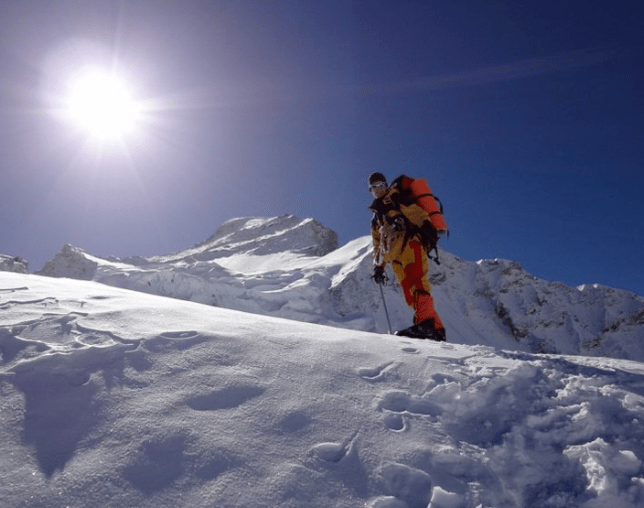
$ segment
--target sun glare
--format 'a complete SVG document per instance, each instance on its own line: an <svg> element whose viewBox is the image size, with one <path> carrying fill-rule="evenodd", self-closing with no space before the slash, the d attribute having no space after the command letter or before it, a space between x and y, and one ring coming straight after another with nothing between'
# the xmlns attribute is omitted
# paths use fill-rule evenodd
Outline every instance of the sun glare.
<svg viewBox="0 0 644 508"><path fill-rule="evenodd" d="M109 138L120 137L132 132L140 116L140 109L137 103L133 99L124 83L112 75L99 71L86 71L75 79L70 85L66 106L69 116L83 128L91 134L99 138Z"/></svg>

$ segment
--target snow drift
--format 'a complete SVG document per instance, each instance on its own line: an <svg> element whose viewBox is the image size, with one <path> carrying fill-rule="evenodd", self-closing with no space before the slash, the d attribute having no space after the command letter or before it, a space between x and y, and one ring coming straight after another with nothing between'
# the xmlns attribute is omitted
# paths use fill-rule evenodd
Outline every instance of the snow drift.
<svg viewBox="0 0 644 508"><path fill-rule="evenodd" d="M316 221L289 216L234 219L223 224L213 236L197 246L175 254L147 258L103 259L68 245L40 271L43 275L91 280L114 286L248 312L358 330L384 333L387 327L381 296L371 278L372 268L370 236L358 238L337 249L337 235ZM536 353L575 354L644 360L644 298L633 293L597 285L572 288L561 283L539 280L529 274L516 262L499 259L468 262L441 250L441 264L430 267L437 308L447 328L449 343L477 344ZM395 329L410 325L412 317L397 286L393 284L386 288L384 297Z"/></svg>

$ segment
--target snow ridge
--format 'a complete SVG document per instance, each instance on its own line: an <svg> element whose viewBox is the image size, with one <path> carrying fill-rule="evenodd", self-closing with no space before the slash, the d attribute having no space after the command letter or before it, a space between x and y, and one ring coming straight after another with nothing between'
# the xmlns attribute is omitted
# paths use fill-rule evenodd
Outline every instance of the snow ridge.
<svg viewBox="0 0 644 508"><path fill-rule="evenodd" d="M386 333L387 327L381 295L372 280L371 241L368 235L337 248L337 235L316 221L289 216L233 219L225 223L205 242L179 253L148 258L102 259L68 245L39 272L44 275L93 280L114 286L248 312L364 331ZM597 285L589 285L572 288L560 283L537 279L524 270L518 262L499 259L468 262L441 250L441 264L431 266L431 276L437 308L446 325L450 342L537 353L574 354L644 360L644 298L633 293ZM385 287L385 300L394 328L409 326L411 315L396 284Z"/></svg>

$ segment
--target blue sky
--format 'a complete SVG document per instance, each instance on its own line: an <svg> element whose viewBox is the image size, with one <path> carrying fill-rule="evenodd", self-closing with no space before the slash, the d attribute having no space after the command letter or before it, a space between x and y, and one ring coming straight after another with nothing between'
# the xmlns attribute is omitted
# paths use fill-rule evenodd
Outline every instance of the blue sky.
<svg viewBox="0 0 644 508"><path fill-rule="evenodd" d="M644 294L642 169L644 138L642 7L634 2L582 1L298 1L25 1L2 4L0 20L0 212L0 253L24 256L36 271L67 242L101 256L157 255L184 249L205 239L224 221L232 217L289 214L315 218L339 233L341 244L368 233L370 196L366 190L367 174L378 170L393 178L401 173L425 177L444 203L451 234L442 247L468 260L499 257L518 260L532 275L573 285L596 282ZM64 76L83 64L102 65L126 79L135 98L148 107L146 119L121 139L100 143L54 114Z"/></svg>

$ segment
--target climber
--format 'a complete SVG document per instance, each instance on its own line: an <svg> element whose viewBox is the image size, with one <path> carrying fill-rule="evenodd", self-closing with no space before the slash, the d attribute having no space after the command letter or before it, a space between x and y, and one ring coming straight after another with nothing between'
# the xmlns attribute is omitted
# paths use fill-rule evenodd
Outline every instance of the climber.
<svg viewBox="0 0 644 508"><path fill-rule="evenodd" d="M384 175L377 172L370 175L368 181L369 189L375 198L369 209L373 211L371 226L373 242L374 269L373 278L376 283L385 284L387 280L385 266L389 263L403 291L406 302L414 311L414 324L406 329L397 331L396 335L440 341L446 341L445 327L435 309L428 276L429 265L428 250L436 245L437 233L427 212L401 191L400 180L405 177L398 178L389 186Z"/></svg>

